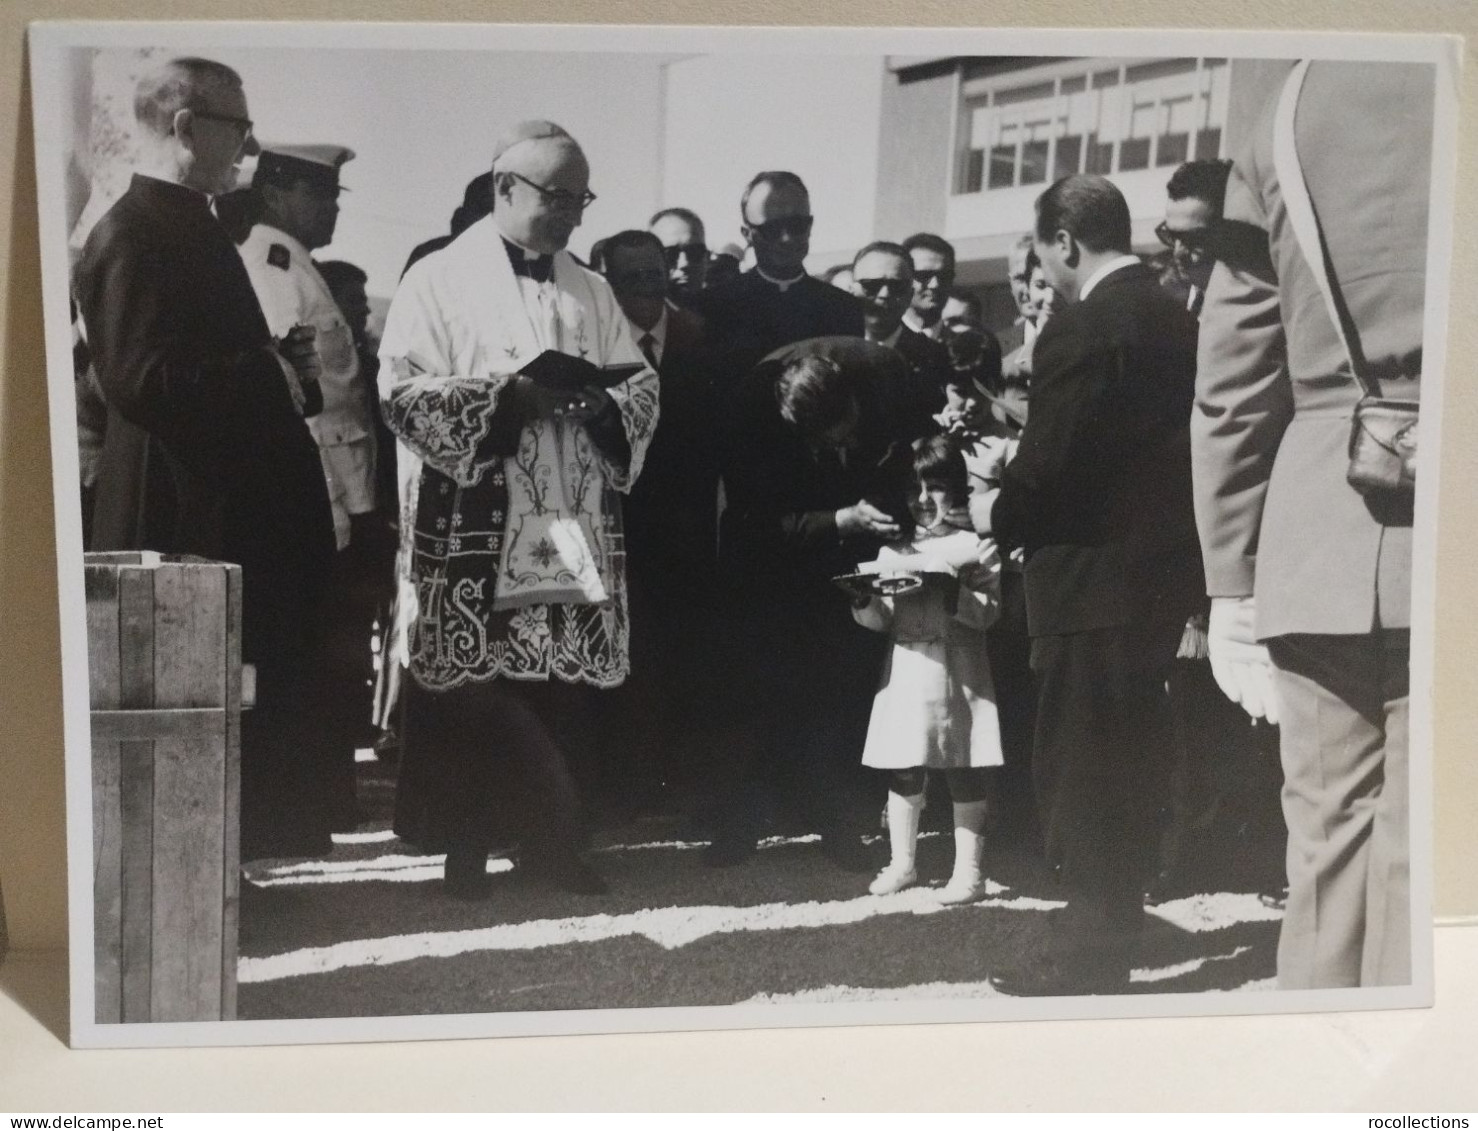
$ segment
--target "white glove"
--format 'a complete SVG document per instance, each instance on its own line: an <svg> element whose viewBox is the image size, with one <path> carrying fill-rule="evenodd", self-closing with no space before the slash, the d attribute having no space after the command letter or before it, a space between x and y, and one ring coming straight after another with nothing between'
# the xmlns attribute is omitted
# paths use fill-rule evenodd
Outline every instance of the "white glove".
<svg viewBox="0 0 1478 1131"><path fill-rule="evenodd" d="M1239 704L1254 720L1263 719L1275 726L1279 720L1278 704L1273 685L1272 666L1267 648L1257 642L1254 633L1254 602L1252 597L1212 599L1207 633L1210 662L1214 678L1221 689L1232 701Z"/></svg>

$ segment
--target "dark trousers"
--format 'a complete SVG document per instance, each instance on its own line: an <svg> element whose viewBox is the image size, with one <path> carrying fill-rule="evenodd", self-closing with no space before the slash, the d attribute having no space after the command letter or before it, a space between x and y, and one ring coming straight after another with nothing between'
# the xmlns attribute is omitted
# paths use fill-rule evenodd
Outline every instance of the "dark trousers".
<svg viewBox="0 0 1478 1131"><path fill-rule="evenodd" d="M1355 636L1293 635L1274 638L1267 643L1275 667L1281 719L1289 894L1278 946L1279 987L1297 989L1409 984L1411 977L1408 756L1409 630L1400 629Z"/></svg>
<svg viewBox="0 0 1478 1131"><path fill-rule="evenodd" d="M1030 664L1031 642L1028 632L1023 577L1019 570L1006 569L1001 574L1001 615L987 632L986 642L995 690L1004 765L998 774L992 775L996 796L998 826L1017 837L1028 835L1037 826L1032 781L1032 752L1036 722L1036 690Z"/></svg>
<svg viewBox="0 0 1478 1131"><path fill-rule="evenodd" d="M430 692L407 679L403 762L397 794L396 831L426 848L445 848L449 855L474 857L512 839L541 856L556 857L580 851L584 837L580 800L566 751L585 764L594 689L558 681L519 681L500 678L484 683L467 684L447 691Z"/></svg>
<svg viewBox="0 0 1478 1131"><path fill-rule="evenodd" d="M758 599L731 615L729 645L736 653L728 667L732 682L720 717L726 720L723 763L716 769L723 834L747 837L755 834L766 797L800 816L809 830L834 835L857 832L874 823L883 798L882 783L860 766L872 704L887 652L888 638L854 623L845 595L824 593L825 601L778 616Z"/></svg>
<svg viewBox="0 0 1478 1131"><path fill-rule="evenodd" d="M1076 902L1108 926L1135 927L1141 919L1145 880L1153 873L1162 815L1169 802L1169 776L1173 761L1173 720L1164 683L1184 626L1184 615L1164 615L1132 624L1057 636L1042 636L1033 640L1032 665L1038 679L1037 725L1033 755L1034 778L1047 855Z"/></svg>
<svg viewBox="0 0 1478 1131"><path fill-rule="evenodd" d="M326 755L329 778L325 785L332 803L334 829L352 829L358 820L355 750L373 743L374 662L371 642L373 625L393 590L394 532L375 514L352 515L351 543L337 555L333 576L324 593L321 665L316 675L322 740L332 751Z"/></svg>

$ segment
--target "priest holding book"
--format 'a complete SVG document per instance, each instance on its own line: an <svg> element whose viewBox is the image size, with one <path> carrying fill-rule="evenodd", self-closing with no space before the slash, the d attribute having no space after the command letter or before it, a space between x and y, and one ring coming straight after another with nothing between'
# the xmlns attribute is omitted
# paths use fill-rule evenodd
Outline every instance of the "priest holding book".
<svg viewBox="0 0 1478 1131"><path fill-rule="evenodd" d="M493 147L493 213L408 270L390 308L381 347L380 393L386 419L400 442L401 544L398 566L401 613L393 657L410 669L406 748L396 815L397 833L424 846L446 848L445 889L456 898L479 898L491 893L486 855L494 843L493 798L518 799L509 809L527 820L515 833L524 850L518 870L570 891L600 895L606 885L579 857L582 835L576 779L593 692L619 685L629 672L629 629L619 500L639 475L658 414L658 377L644 361L609 285L563 250L591 200L588 162L576 141L551 121L527 121L515 126Z"/></svg>

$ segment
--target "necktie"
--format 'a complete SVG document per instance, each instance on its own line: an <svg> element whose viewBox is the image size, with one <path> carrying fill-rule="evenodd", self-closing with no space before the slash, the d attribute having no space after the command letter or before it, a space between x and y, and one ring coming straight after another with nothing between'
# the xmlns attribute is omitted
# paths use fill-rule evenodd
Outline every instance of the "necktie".
<svg viewBox="0 0 1478 1131"><path fill-rule="evenodd" d="M655 348L656 344L654 335L647 331L640 338L638 342L639 348L653 370L658 370L658 360Z"/></svg>
<svg viewBox="0 0 1478 1131"><path fill-rule="evenodd" d="M505 247L515 276L524 276L540 283L549 282L552 272L552 257L531 257L520 247L505 240Z"/></svg>

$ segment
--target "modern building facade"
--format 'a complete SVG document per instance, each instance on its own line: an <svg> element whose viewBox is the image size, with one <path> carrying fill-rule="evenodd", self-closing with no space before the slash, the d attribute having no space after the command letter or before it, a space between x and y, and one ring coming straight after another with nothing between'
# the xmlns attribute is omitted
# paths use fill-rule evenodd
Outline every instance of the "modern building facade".
<svg viewBox="0 0 1478 1131"><path fill-rule="evenodd" d="M1114 180L1130 204L1136 250L1149 253L1160 249L1152 230L1163 217L1166 180L1183 161L1228 156L1261 107L1263 98L1287 63L1216 58L1166 58L888 57L882 99L874 237L897 239L919 229L936 231L954 244L959 256L958 284L982 296L988 321L999 327L1010 322L1015 313L1006 279L1006 255L1013 242L1032 227L1034 200L1046 186L1066 174L1097 173Z"/></svg>

